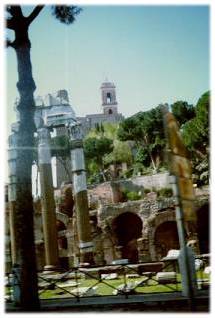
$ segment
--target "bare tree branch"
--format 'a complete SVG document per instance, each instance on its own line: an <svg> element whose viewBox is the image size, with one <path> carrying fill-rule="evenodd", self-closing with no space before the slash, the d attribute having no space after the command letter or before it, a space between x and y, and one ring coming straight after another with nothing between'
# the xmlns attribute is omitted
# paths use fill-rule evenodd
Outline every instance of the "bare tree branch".
<svg viewBox="0 0 215 318"><path fill-rule="evenodd" d="M44 5L39 5L37 6L36 6L28 17L26 18L27 20L28 25L30 25L30 24L39 14L44 7Z"/></svg>
<svg viewBox="0 0 215 318"><path fill-rule="evenodd" d="M7 7L7 11L14 17L16 18L20 17L24 17L23 16L22 10L20 4L19 6L15 5L12 5Z"/></svg>
<svg viewBox="0 0 215 318"><path fill-rule="evenodd" d="M9 39L6 39L6 47L14 47L14 42Z"/></svg>
<svg viewBox="0 0 215 318"><path fill-rule="evenodd" d="M6 19L6 28L13 30L15 29L13 18L10 18Z"/></svg>

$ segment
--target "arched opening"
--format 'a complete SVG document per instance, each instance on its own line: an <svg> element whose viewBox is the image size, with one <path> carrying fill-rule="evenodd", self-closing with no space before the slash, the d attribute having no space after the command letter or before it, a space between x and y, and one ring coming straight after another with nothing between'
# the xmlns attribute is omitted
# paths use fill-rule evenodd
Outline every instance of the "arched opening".
<svg viewBox="0 0 215 318"><path fill-rule="evenodd" d="M60 266L65 269L68 269L69 265L68 261L67 250L68 247L66 233L66 227L64 223L62 221L58 220L57 219L57 224L58 242L59 256Z"/></svg>
<svg viewBox="0 0 215 318"><path fill-rule="evenodd" d="M198 235L200 252L201 254L208 253L209 253L210 249L209 244L210 231L209 222L209 205L210 204L206 203L201 208L197 210L197 231Z"/></svg>
<svg viewBox="0 0 215 318"><path fill-rule="evenodd" d="M113 113L112 109L109 109L108 112L110 115Z"/></svg>
<svg viewBox="0 0 215 318"><path fill-rule="evenodd" d="M166 221L158 226L155 232L154 241L156 256L157 259L159 259L166 256L169 250L174 249L180 249L179 242L177 227L177 225L175 221Z"/></svg>
<svg viewBox="0 0 215 318"><path fill-rule="evenodd" d="M126 212L121 214L113 220L112 227L114 233L116 237L118 246L122 246L121 252L122 258L125 258L129 260L129 262L134 263L138 262L138 258L137 239L141 237L142 235L142 221L139 216L133 213L129 212Z"/></svg>

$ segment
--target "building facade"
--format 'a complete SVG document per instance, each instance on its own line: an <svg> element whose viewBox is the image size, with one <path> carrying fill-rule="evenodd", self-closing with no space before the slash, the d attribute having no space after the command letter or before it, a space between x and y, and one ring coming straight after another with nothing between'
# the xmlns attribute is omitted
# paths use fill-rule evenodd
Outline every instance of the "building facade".
<svg viewBox="0 0 215 318"><path fill-rule="evenodd" d="M97 124L100 124L105 122L112 123L117 123L123 120L124 118L122 114L118 112L118 104L116 98L116 88L114 84L115 83L110 82L106 80L106 81L102 83L101 88L101 96L102 104L101 104L103 112L99 114L88 114L84 117L77 117L77 119L82 125L85 134L91 129L96 127Z"/></svg>

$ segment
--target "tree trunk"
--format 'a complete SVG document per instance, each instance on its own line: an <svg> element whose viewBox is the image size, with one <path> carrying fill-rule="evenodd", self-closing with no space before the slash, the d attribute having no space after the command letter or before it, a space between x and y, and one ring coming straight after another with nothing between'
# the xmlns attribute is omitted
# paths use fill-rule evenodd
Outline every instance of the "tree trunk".
<svg viewBox="0 0 215 318"><path fill-rule="evenodd" d="M148 149L147 148L150 158L153 168L154 171L157 172L157 170L154 159L153 158L151 151ZM145 145L148 146L149 144L147 136L145 134L144 140L145 138Z"/></svg>
<svg viewBox="0 0 215 318"><path fill-rule="evenodd" d="M32 75L32 70L30 58L30 42L26 36L25 42L21 41L21 43L16 42L14 47L17 56L18 74L18 81L17 86L20 96L20 101L17 107L19 114L18 144L17 163L17 197L15 223L15 231L17 231L18 242L18 264L20 267L20 277L21 285L20 304L23 311L31 311L38 310L39 306L37 282L36 257L35 250L33 216L34 212L33 207L31 171L33 159L33 148L34 144L33 140L33 136L35 128L34 123L34 113L35 107L33 94L36 87ZM18 39L17 35L18 31L16 33L16 39Z"/></svg>
<svg viewBox="0 0 215 318"><path fill-rule="evenodd" d="M157 172L157 168L154 161L153 157L150 151L149 150L149 155L152 163L153 169L156 173Z"/></svg>

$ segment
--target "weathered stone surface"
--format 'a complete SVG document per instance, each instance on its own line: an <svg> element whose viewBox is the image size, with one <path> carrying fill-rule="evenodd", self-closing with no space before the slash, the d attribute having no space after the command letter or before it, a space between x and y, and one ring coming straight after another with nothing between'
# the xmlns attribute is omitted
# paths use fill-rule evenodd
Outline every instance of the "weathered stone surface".
<svg viewBox="0 0 215 318"><path fill-rule="evenodd" d="M81 287L70 290L70 292L81 297L84 296L95 296L97 294L96 291L97 287L96 286L92 288L88 287Z"/></svg>
<svg viewBox="0 0 215 318"><path fill-rule="evenodd" d="M177 279L176 272L158 272L156 276L156 281L157 279L158 283L163 284L167 284L176 283Z"/></svg>
<svg viewBox="0 0 215 318"><path fill-rule="evenodd" d="M116 273L111 273L109 274L101 274L101 279L106 280L110 280L117 279L118 278L118 274Z"/></svg>
<svg viewBox="0 0 215 318"><path fill-rule="evenodd" d="M129 250L136 250L139 262L159 261L167 255L168 250L179 248L173 240L172 234L170 240L167 232L160 231L165 224L170 223L176 225L175 214L175 200L172 196L171 198L157 198L156 200L147 198L141 200L116 203L98 204L98 209L90 210L90 222L92 239L94 246L94 261L96 265L102 266L106 264L110 264L114 259L121 258L128 258ZM65 229L59 232L60 238L63 238L63 232L67 243L67 248L60 252L60 255L68 258L69 267L78 265L80 261L78 242L78 236L75 213L70 219L66 213L61 213L57 209L56 216L57 220L64 224ZM118 238L113 225L117 217L125 215L127 213L135 214L139 219L142 225L140 237L131 239L131 242L127 242L125 246L121 246L121 257L120 254ZM44 265L44 249L41 214L41 204L38 200L35 204L35 233L37 252L38 269L42 269ZM198 192L202 195L196 199L196 210L208 203L208 195L206 190ZM111 196L111 190L110 183L100 184L101 193L105 199L106 194ZM117 231L125 231L125 228L121 227ZM58 195L56 191L54 192L58 198L60 194L58 189ZM131 227L129 223L124 225L127 228ZM162 237L162 242L156 238ZM92 193L90 189L87 194ZM160 233L158 237L158 229Z"/></svg>
<svg viewBox="0 0 215 318"><path fill-rule="evenodd" d="M72 217L73 214L74 202L72 190L72 184L64 184L66 185L62 185L60 189L59 207L59 212L60 212L69 216L70 217Z"/></svg>

